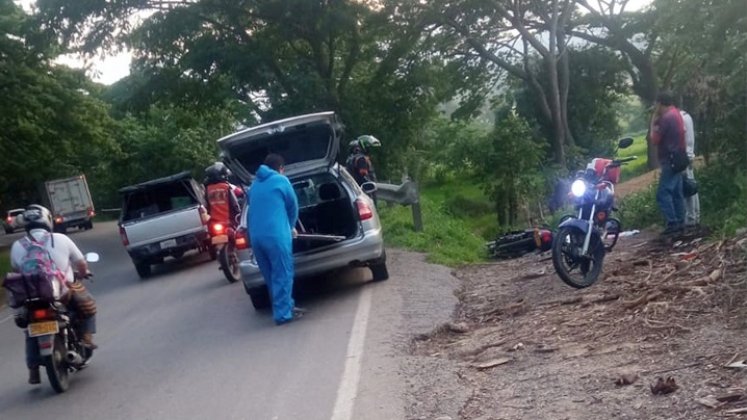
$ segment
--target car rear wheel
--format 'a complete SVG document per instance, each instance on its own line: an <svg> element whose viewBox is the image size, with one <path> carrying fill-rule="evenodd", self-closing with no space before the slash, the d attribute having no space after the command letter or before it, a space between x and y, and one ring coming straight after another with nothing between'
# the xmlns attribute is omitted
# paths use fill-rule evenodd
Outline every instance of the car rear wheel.
<svg viewBox="0 0 747 420"><path fill-rule="evenodd" d="M382 257L374 263L371 264L370 267L373 277L373 281L383 281L389 279L389 275L388 270L386 263L386 255L385 250L382 254Z"/></svg>
<svg viewBox="0 0 747 420"><path fill-rule="evenodd" d="M266 286L256 287L247 289L247 293L249 294L253 307L257 310L261 310L269 308L271 303L268 290Z"/></svg>
<svg viewBox="0 0 747 420"><path fill-rule="evenodd" d="M140 261L138 262L134 262L135 267L139 277L143 280L151 275L151 264L148 262L144 262Z"/></svg>

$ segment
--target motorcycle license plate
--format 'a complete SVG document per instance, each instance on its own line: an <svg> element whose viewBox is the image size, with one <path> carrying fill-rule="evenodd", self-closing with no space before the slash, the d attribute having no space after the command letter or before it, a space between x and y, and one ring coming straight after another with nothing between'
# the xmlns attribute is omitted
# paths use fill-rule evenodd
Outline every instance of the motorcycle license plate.
<svg viewBox="0 0 747 420"><path fill-rule="evenodd" d="M219 244L223 244L228 242L228 236L226 235L218 235L213 237L212 237L211 241L213 245Z"/></svg>
<svg viewBox="0 0 747 420"><path fill-rule="evenodd" d="M161 249L165 249L175 247L176 245L176 239L169 239L171 240L162 241L160 244Z"/></svg>
<svg viewBox="0 0 747 420"><path fill-rule="evenodd" d="M33 323L28 325L28 333L30 337L35 337L47 335L57 334L59 331L58 321L49 321L43 322Z"/></svg>

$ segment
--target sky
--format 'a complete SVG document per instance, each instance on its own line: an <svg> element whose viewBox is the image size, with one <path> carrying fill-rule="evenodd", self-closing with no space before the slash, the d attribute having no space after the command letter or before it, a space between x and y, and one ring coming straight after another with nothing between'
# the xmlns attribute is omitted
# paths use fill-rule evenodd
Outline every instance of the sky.
<svg viewBox="0 0 747 420"><path fill-rule="evenodd" d="M87 73L94 81L109 85L126 76L129 75L129 67L133 57L129 51L123 51L118 53L106 54L101 57L94 57L87 59L77 55L68 55L60 57L56 61L61 64L76 68L88 67ZM626 10L637 10L651 3L653 0L629 0ZM13 0L22 6L29 11L36 0ZM589 0L592 5L596 3L595 0Z"/></svg>

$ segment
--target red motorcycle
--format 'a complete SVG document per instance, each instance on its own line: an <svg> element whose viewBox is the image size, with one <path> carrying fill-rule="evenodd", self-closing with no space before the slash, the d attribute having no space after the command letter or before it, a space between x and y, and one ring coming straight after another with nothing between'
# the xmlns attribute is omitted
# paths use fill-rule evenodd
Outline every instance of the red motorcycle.
<svg viewBox="0 0 747 420"><path fill-rule="evenodd" d="M236 245L236 230L233 226L217 221L211 221L209 224L209 231L212 246L211 255L217 257L220 267L229 283L236 283L240 278L239 260Z"/></svg>

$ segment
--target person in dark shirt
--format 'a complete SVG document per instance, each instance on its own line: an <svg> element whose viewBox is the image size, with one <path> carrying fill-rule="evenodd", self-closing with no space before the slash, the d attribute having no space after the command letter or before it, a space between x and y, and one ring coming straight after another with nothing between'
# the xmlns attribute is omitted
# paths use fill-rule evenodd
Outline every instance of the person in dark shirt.
<svg viewBox="0 0 747 420"><path fill-rule="evenodd" d="M667 92L661 92L657 97L655 109L650 128L650 134L652 142L657 148L657 155L661 169L659 184L656 197L658 205L666 220L668 227L661 233L665 235L680 233L684 227L685 208L682 190L683 178L683 172L675 172L672 168L671 156L674 151L678 150L685 151L685 130L683 120L679 111L674 105L673 96Z"/></svg>

